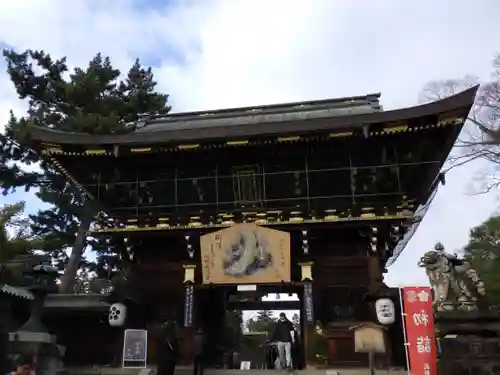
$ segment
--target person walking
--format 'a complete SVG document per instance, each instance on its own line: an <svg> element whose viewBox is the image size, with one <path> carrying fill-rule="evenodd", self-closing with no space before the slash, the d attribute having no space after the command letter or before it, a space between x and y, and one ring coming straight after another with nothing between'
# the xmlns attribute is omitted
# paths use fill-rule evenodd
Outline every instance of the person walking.
<svg viewBox="0 0 500 375"><path fill-rule="evenodd" d="M194 366L194 370L193 375L203 375L205 366L206 341L205 336L202 329L198 329L194 336L193 341Z"/></svg>
<svg viewBox="0 0 500 375"><path fill-rule="evenodd" d="M272 337L272 341L277 342L278 355L281 369L292 369L292 352L291 354L292 343L294 343L296 338L296 333L293 325L291 321L286 317L285 313L280 313L279 318L276 324Z"/></svg>

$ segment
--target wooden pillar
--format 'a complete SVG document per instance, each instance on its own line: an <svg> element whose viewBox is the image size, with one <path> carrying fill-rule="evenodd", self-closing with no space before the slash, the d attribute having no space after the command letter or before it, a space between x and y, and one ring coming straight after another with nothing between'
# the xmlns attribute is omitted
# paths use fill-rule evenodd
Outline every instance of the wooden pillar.
<svg viewBox="0 0 500 375"><path fill-rule="evenodd" d="M383 283L382 270L380 266L380 261L377 253L376 255L371 255L367 257L368 267L368 272L370 280L370 283Z"/></svg>
<svg viewBox="0 0 500 375"><path fill-rule="evenodd" d="M207 349L207 367L214 367L222 365L222 349L225 345L225 342L227 330L225 324L226 313L225 292L223 286L210 286L200 290L197 299L198 306L202 306L198 309L197 320L197 328L203 329L206 339L210 344Z"/></svg>
<svg viewBox="0 0 500 375"><path fill-rule="evenodd" d="M312 268L313 262L303 262L298 264L301 268L301 281L304 282L303 289L303 306L304 322L308 325L314 325L315 320L314 317L314 312L313 289L313 283Z"/></svg>
<svg viewBox="0 0 500 375"><path fill-rule="evenodd" d="M184 365L191 365L193 362L193 356L192 347L195 330L194 326L196 313L195 308L196 307L195 300L195 277L196 265L192 264L186 264L182 266L184 270L184 278L183 282L184 286L184 298L183 321L183 326L180 331L179 336L179 344L180 356L179 364Z"/></svg>
<svg viewBox="0 0 500 375"><path fill-rule="evenodd" d="M373 304L378 298L387 297L383 294L387 287L383 284L383 274L378 252L368 257L368 272L371 284L369 289L372 294L371 299ZM385 355L378 355L374 358L379 365L387 366L387 369L391 367L393 360L393 351L391 330L384 333L385 337L386 347ZM376 307L372 306L374 316Z"/></svg>
<svg viewBox="0 0 500 375"><path fill-rule="evenodd" d="M302 305L303 329L303 341L305 357L305 364L306 368L311 365L310 356L308 354L311 349L309 346L312 344L315 328L314 327L315 322L314 313L313 286L313 276L312 271L313 261L309 262L298 263L301 269L301 281L304 283L303 288Z"/></svg>
<svg viewBox="0 0 500 375"><path fill-rule="evenodd" d="M8 351L8 335L10 316L10 311L9 296L2 292L0 292L0 370L4 373L8 373L9 369L7 357Z"/></svg>
<svg viewBox="0 0 500 375"><path fill-rule="evenodd" d="M184 317L184 327L192 327L195 314L194 307L195 309L194 299L195 287L194 289L195 275L196 265L188 264L190 265L183 265L184 271Z"/></svg>

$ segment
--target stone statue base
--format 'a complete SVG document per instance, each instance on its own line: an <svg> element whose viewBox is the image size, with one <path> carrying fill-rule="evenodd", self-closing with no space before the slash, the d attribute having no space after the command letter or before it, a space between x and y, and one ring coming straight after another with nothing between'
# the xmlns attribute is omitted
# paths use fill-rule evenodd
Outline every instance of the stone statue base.
<svg viewBox="0 0 500 375"><path fill-rule="evenodd" d="M475 311L465 312L452 311L448 312L439 312L435 314L439 359L439 375L450 375L475 374L479 375L500 374L500 331L500 314L491 312L483 312Z"/></svg>
<svg viewBox="0 0 500 375"><path fill-rule="evenodd" d="M56 344L56 336L43 332L17 331L9 334L9 350L12 355L31 353L35 356L36 369L36 373L43 375L65 374L66 372L62 360L65 348Z"/></svg>

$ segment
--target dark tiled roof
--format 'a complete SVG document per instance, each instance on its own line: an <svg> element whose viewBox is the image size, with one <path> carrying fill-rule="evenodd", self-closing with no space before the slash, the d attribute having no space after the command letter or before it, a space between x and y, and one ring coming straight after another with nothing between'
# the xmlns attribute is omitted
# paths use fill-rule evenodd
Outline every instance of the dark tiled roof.
<svg viewBox="0 0 500 375"><path fill-rule="evenodd" d="M270 123L275 122L305 120L319 118L327 118L357 114L378 112L382 110L379 101L380 94L371 94L364 96L352 97L314 101L241 108L225 109L210 111L179 113L146 117L139 123L136 133L170 130L197 129L211 127L252 125L259 123Z"/></svg>
<svg viewBox="0 0 500 375"><path fill-rule="evenodd" d="M457 111L468 113L474 101L478 85L456 95L434 102L418 106L390 111L370 110L366 109L366 113L354 113L355 109L350 107L339 110L346 112L341 114L336 110L321 109L318 105L312 112L299 109L295 112L290 109L290 105L278 106L270 112L258 114L260 112L242 114L241 109L216 111L211 125L192 122L201 120L188 120L193 114L180 114L149 120L146 127L154 126L149 132L145 130L127 134L117 135L95 135L57 131L42 127L30 126L29 131L33 140L42 142L60 144L89 145L140 145L160 143L171 143L191 141L207 141L228 138L243 138L248 137L282 135L354 128L369 124L403 122L413 119ZM182 126L168 126L169 123L173 123L183 121ZM305 115L317 111L315 116Z"/></svg>

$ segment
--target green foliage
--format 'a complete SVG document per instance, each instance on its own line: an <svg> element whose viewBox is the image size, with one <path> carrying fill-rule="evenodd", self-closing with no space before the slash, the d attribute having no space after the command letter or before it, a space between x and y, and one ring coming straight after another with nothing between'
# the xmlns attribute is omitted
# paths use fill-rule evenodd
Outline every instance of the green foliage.
<svg viewBox="0 0 500 375"><path fill-rule="evenodd" d="M267 332L269 337L271 337L273 331L276 323L277 319L274 315L273 311L268 310L258 311L257 315L246 322L246 328L251 332Z"/></svg>
<svg viewBox="0 0 500 375"><path fill-rule="evenodd" d="M35 246L37 246L37 241L30 236L29 230L29 223L21 216L24 209L24 202L3 206L0 210L0 264L13 259L18 255L31 254ZM15 234L9 234L9 230L14 233Z"/></svg>
<svg viewBox="0 0 500 375"><path fill-rule="evenodd" d="M267 332L269 337L271 337L273 331L276 323L278 319L271 310L262 310L257 313L256 316L248 320L245 324L246 328L251 332ZM300 318L299 314L293 314L291 321L296 331L300 333Z"/></svg>
<svg viewBox="0 0 500 375"><path fill-rule="evenodd" d="M500 216L494 216L470 231L470 241L464 249L465 258L469 260L472 266L478 273L485 284L487 301L492 309L500 311L500 220Z"/></svg>
<svg viewBox="0 0 500 375"><path fill-rule="evenodd" d="M311 327L310 340L309 344L307 347L307 351L306 356L308 362L322 365L326 364L330 356L329 343L328 339L325 335L320 333L315 329Z"/></svg>
<svg viewBox="0 0 500 375"><path fill-rule="evenodd" d="M25 116L16 117L12 114L4 134L0 136L0 161L2 176L0 185L5 195L21 186L26 190L36 188L38 198L50 205L50 209L40 211L31 217L34 235L45 237L44 249L65 272L62 278L62 291L71 291L78 270L83 264L82 255L88 245L98 247L98 261L92 268L105 267L110 262L116 265L117 261L109 261L119 253L115 245L87 239L85 235L95 213L95 207L82 196L67 179L31 150L27 129L28 124L60 131L96 134L117 134L133 131L135 122L142 113L167 113L170 109L167 102L169 96L155 91L156 84L151 68L145 68L137 60L125 76L111 65L110 58L97 54L85 68L76 68L70 73L65 58L55 60L46 52L29 50L21 53L5 49L4 54L7 64L7 71L20 99L28 102L28 109ZM72 249L69 259L64 250ZM41 168L34 168L35 163Z"/></svg>
<svg viewBox="0 0 500 375"><path fill-rule="evenodd" d="M239 310L234 311L226 311L226 325L224 329L224 333L225 337L224 342L228 350L236 350L240 344L242 336L243 320L243 312Z"/></svg>
<svg viewBox="0 0 500 375"><path fill-rule="evenodd" d="M41 248L43 244L43 239L32 235L29 226L28 220L22 216L24 208L24 202L20 202L15 204L5 206L0 208L0 258L1 276L0 284L6 282L12 283L11 272L4 272L6 268L7 263L21 256L32 255L34 250Z"/></svg>

